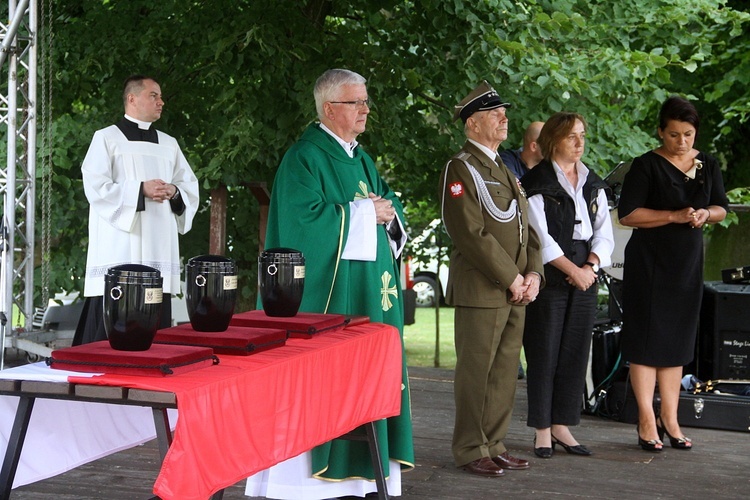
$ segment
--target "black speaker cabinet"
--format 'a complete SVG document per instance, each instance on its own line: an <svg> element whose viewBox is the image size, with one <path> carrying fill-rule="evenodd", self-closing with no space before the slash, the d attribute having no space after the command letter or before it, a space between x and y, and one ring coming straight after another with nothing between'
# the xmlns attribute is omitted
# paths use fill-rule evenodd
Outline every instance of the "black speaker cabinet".
<svg viewBox="0 0 750 500"><path fill-rule="evenodd" d="M595 390L606 388L608 381L624 381L628 371L623 367L623 363L617 364L620 351L620 341L621 323L613 322L603 324L595 325L593 330L591 360L591 368L592 382Z"/></svg>
<svg viewBox="0 0 750 500"><path fill-rule="evenodd" d="M700 317L700 325L696 356L698 377L702 380L731 379L750 379L750 284L726 284L722 282L705 282Z"/></svg>

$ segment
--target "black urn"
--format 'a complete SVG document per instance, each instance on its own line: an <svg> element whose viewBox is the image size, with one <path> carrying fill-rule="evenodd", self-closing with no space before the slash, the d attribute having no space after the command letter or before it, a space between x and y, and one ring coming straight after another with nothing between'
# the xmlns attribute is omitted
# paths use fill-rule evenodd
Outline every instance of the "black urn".
<svg viewBox="0 0 750 500"><path fill-rule="evenodd" d="M130 351L147 351L151 346L160 322L162 307L162 292L163 278L158 270L148 266L136 264L125 264L109 268L105 276L105 285L103 307L104 324L110 346L115 350Z"/></svg>
<svg viewBox="0 0 750 500"><path fill-rule="evenodd" d="M271 248L260 253L258 260L258 284L262 305L266 315L274 317L291 317L297 315L303 296L305 272L305 260L301 251L288 248Z"/></svg>
<svg viewBox="0 0 750 500"><path fill-rule="evenodd" d="M203 255L190 258L186 266L186 305L192 327L195 331L208 332L223 332L227 329L234 311L237 295L237 281L238 267L233 259L217 255Z"/></svg>

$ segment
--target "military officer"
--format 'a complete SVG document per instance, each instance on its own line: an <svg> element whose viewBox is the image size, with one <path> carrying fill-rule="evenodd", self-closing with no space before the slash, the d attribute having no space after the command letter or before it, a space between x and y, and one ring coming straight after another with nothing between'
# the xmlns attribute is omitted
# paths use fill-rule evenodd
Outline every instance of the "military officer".
<svg viewBox="0 0 750 500"><path fill-rule="evenodd" d="M505 470L529 469L528 461L510 455L503 443L511 419L515 393L518 361L521 349L526 305L535 299L542 285L543 269L539 239L527 223L527 199L516 178L497 157L497 147L507 138L508 126L506 111L509 106L485 80L455 107L454 120L462 119L467 140L461 150L448 161L441 174L439 195L441 200L443 221L453 243L446 300L455 307L455 345L457 356L454 385L456 412L452 449L456 465L471 473L493 477L503 476Z"/></svg>

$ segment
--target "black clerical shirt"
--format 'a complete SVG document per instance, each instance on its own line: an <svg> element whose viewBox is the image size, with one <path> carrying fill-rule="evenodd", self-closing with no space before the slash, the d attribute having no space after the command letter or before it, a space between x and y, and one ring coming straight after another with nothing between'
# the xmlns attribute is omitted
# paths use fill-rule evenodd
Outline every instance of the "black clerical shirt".
<svg viewBox="0 0 750 500"><path fill-rule="evenodd" d="M129 141L149 142L158 144L158 134L155 128L151 126L147 129L140 128L138 124L126 118L122 118L116 125ZM178 215L182 214L186 207L179 193L179 189L177 188L176 195L173 199L169 200L172 211ZM141 190L137 204L136 211L141 211L145 210L145 197L143 191L143 183L141 183Z"/></svg>

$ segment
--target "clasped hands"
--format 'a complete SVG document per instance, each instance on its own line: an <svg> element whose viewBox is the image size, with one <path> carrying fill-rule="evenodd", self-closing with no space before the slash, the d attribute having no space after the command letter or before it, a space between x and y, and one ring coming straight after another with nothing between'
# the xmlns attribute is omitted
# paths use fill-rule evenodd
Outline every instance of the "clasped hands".
<svg viewBox="0 0 750 500"><path fill-rule="evenodd" d="M159 203L171 199L176 193L177 187L160 179L154 179L143 182L143 194L147 197Z"/></svg>
<svg viewBox="0 0 750 500"><path fill-rule="evenodd" d="M368 196L373 202L376 214L377 224L386 224L390 222L395 218L396 212L392 205L393 205L392 201L384 198L371 192Z"/></svg>
<svg viewBox="0 0 750 500"><path fill-rule="evenodd" d="M540 283L541 279L539 275L535 273L529 273L524 277L519 274L511 285L508 290L510 303L516 305L527 305L535 300L539 292Z"/></svg>
<svg viewBox="0 0 750 500"><path fill-rule="evenodd" d="M582 291L585 291L595 283L598 277L597 273L588 265L584 265L584 266L576 268L572 274L566 276L566 281L571 285Z"/></svg>
<svg viewBox="0 0 750 500"><path fill-rule="evenodd" d="M708 209L704 208L693 209L692 207L687 207L687 208L677 211L677 215L680 221L688 223L693 228L700 228L707 223L710 217L710 213Z"/></svg>

